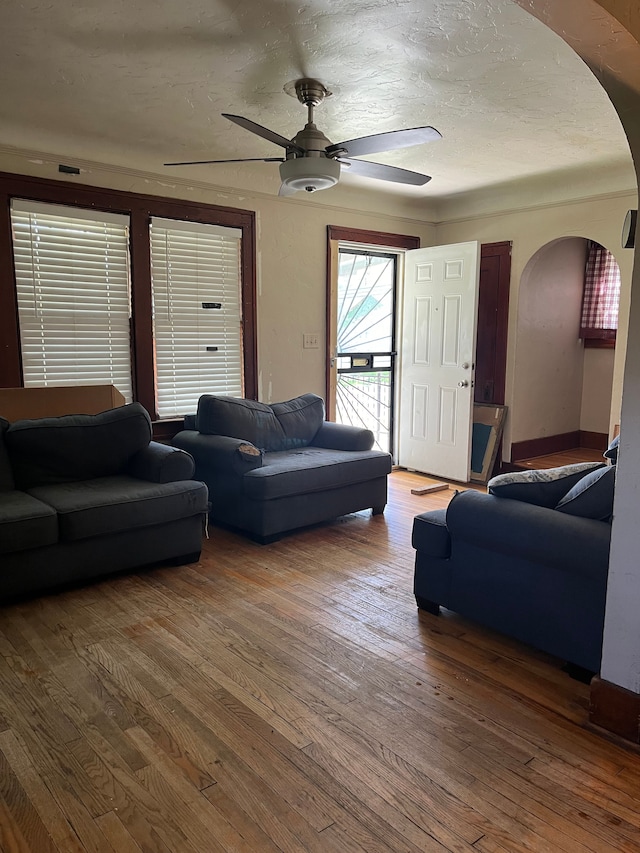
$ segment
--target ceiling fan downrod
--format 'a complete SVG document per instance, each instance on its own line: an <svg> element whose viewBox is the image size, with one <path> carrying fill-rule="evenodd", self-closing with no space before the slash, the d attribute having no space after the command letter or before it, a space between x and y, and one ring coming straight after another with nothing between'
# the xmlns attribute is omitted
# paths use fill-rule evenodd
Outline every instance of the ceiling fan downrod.
<svg viewBox="0 0 640 853"><path fill-rule="evenodd" d="M301 78L288 84L284 88L286 93L296 97L303 105L314 107L320 105L325 99L333 94L321 82L313 78Z"/></svg>

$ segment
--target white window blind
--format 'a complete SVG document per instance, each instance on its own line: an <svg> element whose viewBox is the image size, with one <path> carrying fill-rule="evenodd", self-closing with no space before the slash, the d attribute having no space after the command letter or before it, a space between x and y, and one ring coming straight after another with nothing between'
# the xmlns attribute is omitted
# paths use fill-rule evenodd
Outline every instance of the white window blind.
<svg viewBox="0 0 640 853"><path fill-rule="evenodd" d="M158 414L161 418L195 412L200 394L211 393L242 396L242 343L240 281L240 250L241 230L181 221L151 218L151 247Z"/></svg>
<svg viewBox="0 0 640 853"><path fill-rule="evenodd" d="M24 383L25 387L100 384L114 384L129 403L132 399L130 332L129 221L127 216L14 199L11 211L14 256Z"/></svg>

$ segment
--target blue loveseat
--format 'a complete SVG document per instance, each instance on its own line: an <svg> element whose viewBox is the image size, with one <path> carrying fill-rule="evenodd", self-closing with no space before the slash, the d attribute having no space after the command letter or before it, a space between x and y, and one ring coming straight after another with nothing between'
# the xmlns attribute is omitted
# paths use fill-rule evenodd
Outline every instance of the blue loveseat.
<svg viewBox="0 0 640 853"><path fill-rule="evenodd" d="M472 489L455 495L446 509L424 513L414 518L412 544L415 549L414 594L419 608L437 614L442 606L594 673L600 669L615 475L615 467L594 463L519 475L502 475L490 481L487 494Z"/></svg>
<svg viewBox="0 0 640 853"><path fill-rule="evenodd" d="M184 420L186 428L173 438L174 445L189 452L196 460L196 476L208 485L211 505L210 517L213 522L242 530L261 543L267 543L286 532L368 508L375 514L383 512L387 499L387 476L392 469L389 453L373 450L374 437L371 430L324 421L324 400L315 394L305 394L287 401L268 405L257 401L218 395L203 395L199 401L197 415Z"/></svg>

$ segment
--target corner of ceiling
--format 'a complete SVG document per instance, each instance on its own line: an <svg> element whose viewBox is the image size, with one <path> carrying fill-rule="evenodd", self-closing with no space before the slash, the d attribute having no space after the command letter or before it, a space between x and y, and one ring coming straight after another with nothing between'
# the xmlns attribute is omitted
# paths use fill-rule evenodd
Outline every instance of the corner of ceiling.
<svg viewBox="0 0 640 853"><path fill-rule="evenodd" d="M571 168L501 183L496 183L466 192L441 197L435 200L434 213L438 225L487 216L563 204L598 197L617 195L637 194L637 182L633 163L630 157L604 167L591 169L583 167Z"/></svg>

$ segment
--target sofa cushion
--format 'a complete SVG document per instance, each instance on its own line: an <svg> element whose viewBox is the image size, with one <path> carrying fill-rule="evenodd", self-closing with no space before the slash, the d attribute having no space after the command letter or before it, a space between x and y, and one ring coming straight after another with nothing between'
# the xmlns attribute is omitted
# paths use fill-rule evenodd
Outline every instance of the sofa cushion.
<svg viewBox="0 0 640 853"><path fill-rule="evenodd" d="M284 402L276 403L271 406L282 428L285 439L284 445L280 449L284 450L309 445L313 440L323 423L325 414L324 405L322 398L314 394L309 393Z"/></svg>
<svg viewBox="0 0 640 853"><path fill-rule="evenodd" d="M414 518L412 533L412 548L436 558L447 559L451 554L451 540L446 522L446 508L422 513Z"/></svg>
<svg viewBox="0 0 640 853"><path fill-rule="evenodd" d="M556 506L558 511L586 518L601 520L607 520L612 516L614 495L616 467L612 466L594 470L586 475L572 487Z"/></svg>
<svg viewBox="0 0 640 853"><path fill-rule="evenodd" d="M568 465L550 469L520 471L499 475L489 480L488 485L488 492L496 497L507 498L546 507L553 508L572 486L589 472L604 467L604 463L598 462L590 462Z"/></svg>
<svg viewBox="0 0 640 853"><path fill-rule="evenodd" d="M10 424L6 419L0 417L0 491L4 491L13 490L15 486L12 468L9 457L5 439L5 434Z"/></svg>
<svg viewBox="0 0 640 853"><path fill-rule="evenodd" d="M22 491L2 491L0 495L0 553L8 553L46 546L56 543L58 539L58 525L56 511L51 507Z"/></svg>
<svg viewBox="0 0 640 853"><path fill-rule="evenodd" d="M264 451L282 450L285 445L285 433L271 406L257 401L218 395L202 395L198 401L197 429L201 434L229 436L247 441Z"/></svg>
<svg viewBox="0 0 640 853"><path fill-rule="evenodd" d="M151 438L151 423L148 413L140 404L134 403L93 415L76 415L30 420L20 420L12 423L6 433L7 446L11 457L16 483L23 490L39 485L70 482L113 475L123 471L136 452L148 445Z"/></svg>
<svg viewBox="0 0 640 853"><path fill-rule="evenodd" d="M248 498L261 501L323 491L386 476L391 470L391 458L389 454L376 451L340 451L311 447L306 447L297 450L283 451L264 454L263 466L246 473L243 478L243 491Z"/></svg>
<svg viewBox="0 0 640 853"><path fill-rule="evenodd" d="M88 480L80 482L40 486L29 490L32 496L52 506L57 511L60 540L70 541L108 534L130 529L159 525L208 511L208 488L202 483L191 481L181 481L164 484L151 483L122 475Z"/></svg>

